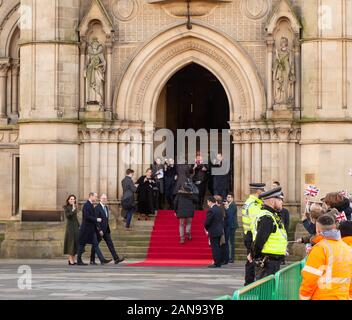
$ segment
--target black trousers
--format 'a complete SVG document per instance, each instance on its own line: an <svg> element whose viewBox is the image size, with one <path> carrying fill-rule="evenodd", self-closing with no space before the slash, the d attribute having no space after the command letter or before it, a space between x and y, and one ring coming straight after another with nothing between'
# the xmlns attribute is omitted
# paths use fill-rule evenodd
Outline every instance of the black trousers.
<svg viewBox="0 0 352 320"><path fill-rule="evenodd" d="M210 241L214 263L217 266L221 266L221 253L220 242L221 236L217 236L219 237L210 237Z"/></svg>
<svg viewBox="0 0 352 320"><path fill-rule="evenodd" d="M105 260L105 259L99 247L99 242L98 242L96 233L94 233L92 244L92 251L94 248L94 252L96 252L100 261L101 262ZM80 243L78 247L77 260L78 262L82 262L82 255L85 250L85 247L86 243Z"/></svg>
<svg viewBox="0 0 352 320"><path fill-rule="evenodd" d="M109 233L105 233L107 234L104 234L103 238L106 243L109 250L114 260L118 260L119 258L112 241L111 236ZM95 257L96 251L93 245L91 249L91 254L90 261L93 262L95 261ZM99 237L99 244L102 240L101 237L100 239Z"/></svg>
<svg viewBox="0 0 352 320"><path fill-rule="evenodd" d="M237 229L230 227L226 227L224 231L225 231L225 242L226 248L225 257L224 261L227 262L236 260L235 259L235 230Z"/></svg>
<svg viewBox="0 0 352 320"><path fill-rule="evenodd" d="M206 189L206 185L205 180L198 185L196 185L199 191L198 198L198 210L203 210L204 200Z"/></svg>
<svg viewBox="0 0 352 320"><path fill-rule="evenodd" d="M280 270L280 266L282 262L282 260L268 260L264 263L264 267L258 266L258 264L255 268L256 278L256 280L258 280L262 279L270 275L272 275L279 271Z"/></svg>
<svg viewBox="0 0 352 320"><path fill-rule="evenodd" d="M244 285L246 286L254 282L255 280L255 263L253 262L249 262L247 259L245 266L245 283ZM252 239L252 234L253 233L249 232L244 236L244 242L245 246L247 249L247 255L252 252L251 251Z"/></svg>

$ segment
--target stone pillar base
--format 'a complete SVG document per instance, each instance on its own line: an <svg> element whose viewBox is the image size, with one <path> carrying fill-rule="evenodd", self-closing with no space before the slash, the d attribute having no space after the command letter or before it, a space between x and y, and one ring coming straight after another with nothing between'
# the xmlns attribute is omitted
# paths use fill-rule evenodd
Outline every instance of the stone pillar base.
<svg viewBox="0 0 352 320"><path fill-rule="evenodd" d="M15 222L13 223L8 223L6 227L5 239L1 244L1 250L0 255L2 258L23 259L48 259L63 256L64 230L65 223L45 223L23 222Z"/></svg>

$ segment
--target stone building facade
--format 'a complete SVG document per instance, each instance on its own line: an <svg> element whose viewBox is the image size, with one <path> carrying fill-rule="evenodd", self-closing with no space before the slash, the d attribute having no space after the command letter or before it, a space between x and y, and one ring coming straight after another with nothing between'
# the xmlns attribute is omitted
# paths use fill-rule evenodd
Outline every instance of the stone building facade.
<svg viewBox="0 0 352 320"><path fill-rule="evenodd" d="M242 202L248 194L250 181L262 181L270 185L276 179L282 183L288 205L294 212L301 206L305 184L317 184L323 192L349 188L351 183L349 173L351 155L352 73L352 0L63 0L0 0L0 203L0 220L20 220L22 211L60 211L68 194L75 193L82 201L90 191L106 192L113 206L117 204L122 192L120 185L126 166L122 160L123 155L139 157L144 164L134 166L139 176L148 165L147 153L153 146L153 133L156 128L165 126L168 112L167 83L176 73L191 64L197 64L212 74L222 86L227 97L229 110L228 124L233 140L234 189L236 201ZM136 139L127 139L123 133L129 128L141 129L142 135Z"/></svg>

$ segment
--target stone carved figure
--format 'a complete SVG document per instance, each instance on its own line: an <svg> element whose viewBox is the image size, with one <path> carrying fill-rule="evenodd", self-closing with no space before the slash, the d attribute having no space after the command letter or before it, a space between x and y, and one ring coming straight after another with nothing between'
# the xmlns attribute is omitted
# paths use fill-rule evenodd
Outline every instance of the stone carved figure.
<svg viewBox="0 0 352 320"><path fill-rule="evenodd" d="M104 56L104 52L103 45L99 42L97 38L93 38L90 44L88 45L87 54L88 55L85 73L87 98L87 103L96 103L102 106L104 99L104 86L106 66L106 61Z"/></svg>
<svg viewBox="0 0 352 320"><path fill-rule="evenodd" d="M294 100L294 85L296 80L295 75L295 70L294 59L291 52L289 48L289 42L286 37L282 37L280 43L280 49L276 49L275 61L273 66L274 96L275 104L284 105L290 105Z"/></svg>

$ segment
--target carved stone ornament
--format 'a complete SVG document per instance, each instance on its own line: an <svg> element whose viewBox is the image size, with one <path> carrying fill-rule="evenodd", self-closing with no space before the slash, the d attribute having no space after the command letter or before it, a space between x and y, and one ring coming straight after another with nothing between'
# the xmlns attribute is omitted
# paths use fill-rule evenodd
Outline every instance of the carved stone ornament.
<svg viewBox="0 0 352 320"><path fill-rule="evenodd" d="M255 20L260 19L266 16L271 8L272 2L271 0L241 0L241 4L240 5L241 11L244 15L250 19L254 19Z"/></svg>
<svg viewBox="0 0 352 320"><path fill-rule="evenodd" d="M187 0L149 0L148 3L153 4L161 4L166 13L171 16L176 17L182 17L187 16L188 12L187 7ZM218 5L222 3L231 2L230 0L190 0L190 15L194 17L198 17L207 15L211 13Z"/></svg>
<svg viewBox="0 0 352 320"><path fill-rule="evenodd" d="M136 17L139 8L138 1L136 0L111 0L110 5L113 14L116 19L122 21L127 21L131 20Z"/></svg>

